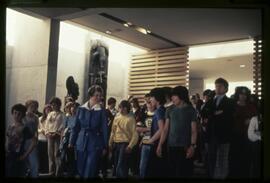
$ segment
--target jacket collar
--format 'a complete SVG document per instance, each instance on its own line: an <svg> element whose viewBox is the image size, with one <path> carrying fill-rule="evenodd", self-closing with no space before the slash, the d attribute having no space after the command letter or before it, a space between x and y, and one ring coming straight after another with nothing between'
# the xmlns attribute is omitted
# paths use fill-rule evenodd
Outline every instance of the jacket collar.
<svg viewBox="0 0 270 183"><path fill-rule="evenodd" d="M95 104L95 105L90 108L92 109L90 109L88 104L89 102L88 100L86 103L81 106L81 107L86 109L89 110L95 110L96 111L101 110L101 105L99 104Z"/></svg>

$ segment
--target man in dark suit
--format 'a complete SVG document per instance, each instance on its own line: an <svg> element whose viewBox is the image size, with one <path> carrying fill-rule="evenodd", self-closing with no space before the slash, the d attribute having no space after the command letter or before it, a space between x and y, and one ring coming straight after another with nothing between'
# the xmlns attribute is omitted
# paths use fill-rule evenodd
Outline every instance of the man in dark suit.
<svg viewBox="0 0 270 183"><path fill-rule="evenodd" d="M212 114L209 120L210 139L209 140L209 171L211 178L222 179L227 178L229 170L229 161L230 139L233 121L234 101L226 96L227 91L229 86L227 81L222 78L218 78L215 82L215 91L216 95L214 98L212 106Z"/></svg>

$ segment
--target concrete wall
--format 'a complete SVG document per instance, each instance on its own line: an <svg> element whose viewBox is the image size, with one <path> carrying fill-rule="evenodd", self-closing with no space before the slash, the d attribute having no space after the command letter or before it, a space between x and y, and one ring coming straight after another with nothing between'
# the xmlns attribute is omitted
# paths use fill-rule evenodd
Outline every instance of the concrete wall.
<svg viewBox="0 0 270 183"><path fill-rule="evenodd" d="M119 103L121 99L126 99L128 94L128 72L132 54L144 53L146 51L127 44L107 37L89 30L76 26L63 22L60 25L60 31L59 50L58 61L57 82L56 95L62 99L66 96L67 92L65 84L66 80L68 76L72 75L79 86L80 95L78 99L78 103L84 103L87 99L86 94L88 89L87 87L88 77L87 75L88 71L89 57L91 45L96 41L94 40L100 40L108 46L109 50L108 78L107 85L107 97L115 97Z"/></svg>
<svg viewBox="0 0 270 183"><path fill-rule="evenodd" d="M189 83L189 95L193 95L197 93L199 93L202 99L202 96L204 88L204 82L203 78L190 78Z"/></svg>
<svg viewBox="0 0 270 183"><path fill-rule="evenodd" d="M31 17L8 9L7 12L6 23L7 21L6 32L7 39L6 60L6 113L7 121L11 120L10 110L13 105L17 103L25 103L26 100L31 99L36 99L40 104L40 110L44 106L45 98L45 92L47 73L48 50L50 26L50 20L43 20Z"/></svg>

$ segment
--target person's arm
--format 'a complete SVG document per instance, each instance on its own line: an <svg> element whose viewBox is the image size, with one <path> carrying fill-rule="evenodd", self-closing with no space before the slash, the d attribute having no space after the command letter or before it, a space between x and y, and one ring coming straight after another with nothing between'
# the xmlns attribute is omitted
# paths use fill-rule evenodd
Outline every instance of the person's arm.
<svg viewBox="0 0 270 183"><path fill-rule="evenodd" d="M49 113L45 121L45 135L49 135L49 125L51 121L51 113Z"/></svg>
<svg viewBox="0 0 270 183"><path fill-rule="evenodd" d="M102 124L101 129L102 127L103 142L104 147L102 148L107 149L108 145L108 118L105 110L103 110L101 116L101 122Z"/></svg>
<svg viewBox="0 0 270 183"><path fill-rule="evenodd" d="M197 138L197 123L196 121L192 121L191 124L191 145L188 149L186 154L186 158L192 158L194 154L195 150L195 147L193 146L196 146Z"/></svg>
<svg viewBox="0 0 270 183"><path fill-rule="evenodd" d="M75 124L71 129L71 132L69 142L69 147L74 147L78 136L78 134L81 128L79 119L80 109L78 108L76 113Z"/></svg>
<svg viewBox="0 0 270 183"><path fill-rule="evenodd" d="M150 131L150 129L146 127L136 127L137 132L142 133L144 133Z"/></svg>
<svg viewBox="0 0 270 183"><path fill-rule="evenodd" d="M55 123L56 121L56 127L55 132L56 132L55 134L60 136L61 137L62 137L65 127L64 123L65 125L66 115L65 117L64 113L62 113L57 117Z"/></svg>
<svg viewBox="0 0 270 183"><path fill-rule="evenodd" d="M261 140L261 136L256 133L255 134L256 128L257 123L258 125L258 121L256 117L252 117L254 118L251 118L250 123L248 129L248 137L250 141L254 142L258 140Z"/></svg>
<svg viewBox="0 0 270 183"><path fill-rule="evenodd" d="M138 132L136 130L136 124L135 119L131 118L133 119L129 122L129 131L131 134L131 139L128 146L126 147L129 148L130 150L137 144L138 140Z"/></svg>
<svg viewBox="0 0 270 183"><path fill-rule="evenodd" d="M159 121L158 119L158 126L159 128L154 135L150 138L148 142L151 143L153 143L160 138L162 132L164 127L164 119L160 119Z"/></svg>
<svg viewBox="0 0 270 183"><path fill-rule="evenodd" d="M118 118L115 118L112 124L112 127L109 141L109 148L112 148L113 141L115 133L117 121Z"/></svg>
<svg viewBox="0 0 270 183"><path fill-rule="evenodd" d="M160 139L156 152L159 157L163 156L162 155L162 146L164 143L167 137L169 128L169 118L167 118L165 122L163 130L162 130Z"/></svg>
<svg viewBox="0 0 270 183"><path fill-rule="evenodd" d="M31 143L27 150L19 157L19 160L24 160L33 150L36 146L38 142L37 132L36 134L35 132L31 139ZM27 128L25 128L23 134L24 132L24 137L22 138L28 139L28 135L31 133L29 129Z"/></svg>

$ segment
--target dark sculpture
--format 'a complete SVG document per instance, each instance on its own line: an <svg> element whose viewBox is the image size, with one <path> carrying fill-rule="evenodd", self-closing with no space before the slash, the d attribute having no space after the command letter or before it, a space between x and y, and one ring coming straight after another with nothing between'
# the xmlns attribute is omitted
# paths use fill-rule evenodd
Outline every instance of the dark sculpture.
<svg viewBox="0 0 270 183"><path fill-rule="evenodd" d="M79 93L79 87L77 83L75 83L73 76L69 76L66 81L67 94L66 99L71 98L72 98L74 102L78 99Z"/></svg>
<svg viewBox="0 0 270 183"><path fill-rule="evenodd" d="M97 85L101 86L104 92L104 100L106 101L105 97L106 97L107 84L108 64L108 48L101 41L97 40L96 43L93 44L91 48L90 56L89 73L89 87L91 87L93 85Z"/></svg>

